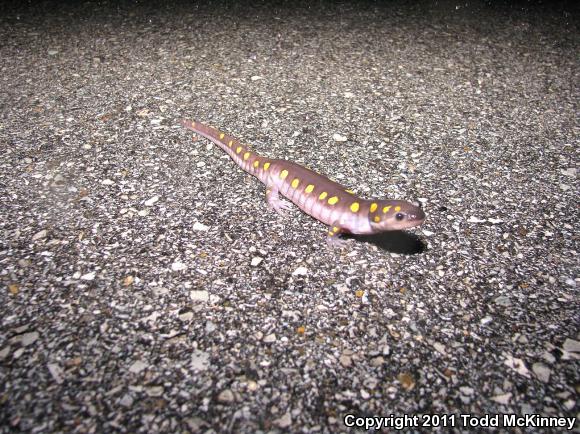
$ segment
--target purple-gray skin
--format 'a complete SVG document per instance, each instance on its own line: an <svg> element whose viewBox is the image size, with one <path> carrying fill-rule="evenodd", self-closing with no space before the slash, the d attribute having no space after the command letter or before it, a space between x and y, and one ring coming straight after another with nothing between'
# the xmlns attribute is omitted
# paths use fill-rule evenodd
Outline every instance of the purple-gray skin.
<svg viewBox="0 0 580 434"><path fill-rule="evenodd" d="M376 234L381 232L406 229L421 225L427 216L419 206L409 202L397 200L368 200L360 198L351 191L326 177L290 161L263 157L251 151L236 139L212 127L194 121L182 120L182 125L215 143L221 148L246 172L256 177L266 185L266 197L268 206L282 216L292 206L278 197L280 193L307 214L329 226L327 241L333 245L340 245L342 241L337 238L340 233L360 234Z"/></svg>

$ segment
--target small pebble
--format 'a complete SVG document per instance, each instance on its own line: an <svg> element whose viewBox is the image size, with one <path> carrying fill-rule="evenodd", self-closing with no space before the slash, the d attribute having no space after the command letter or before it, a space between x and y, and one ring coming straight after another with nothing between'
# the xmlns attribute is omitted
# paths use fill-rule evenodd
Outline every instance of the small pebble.
<svg viewBox="0 0 580 434"><path fill-rule="evenodd" d="M218 401L222 403L229 403L233 402L235 398L233 393L231 390L227 389L222 391L221 391L218 396Z"/></svg>
<svg viewBox="0 0 580 434"><path fill-rule="evenodd" d="M193 230L196 231L202 231L204 232L209 230L211 228L199 222L195 222L192 227Z"/></svg>
<svg viewBox="0 0 580 434"><path fill-rule="evenodd" d="M187 269L187 265L179 261L175 261L175 262L171 264L171 270L174 271L182 271Z"/></svg>
<svg viewBox="0 0 580 434"><path fill-rule="evenodd" d="M138 360L139 361L136 361L130 366L129 371L133 373L138 374L144 370L148 368L149 365L142 361Z"/></svg>
<svg viewBox="0 0 580 434"><path fill-rule="evenodd" d="M551 371L549 367L544 364L540 362L539 362L532 364L532 370L536 376L539 380L545 383L548 383L550 379Z"/></svg>
<svg viewBox="0 0 580 434"><path fill-rule="evenodd" d="M32 236L32 240L35 241L46 238L48 233L47 230L42 230L36 233Z"/></svg>
<svg viewBox="0 0 580 434"><path fill-rule="evenodd" d="M190 299L194 301L200 301L205 302L209 301L209 292L205 290L193 290L191 291L190 292Z"/></svg>
<svg viewBox="0 0 580 434"><path fill-rule="evenodd" d="M203 351L199 350L193 350L191 357L191 362L190 366L193 371L206 371L209 367L209 362L210 358L209 354Z"/></svg>
<svg viewBox="0 0 580 434"><path fill-rule="evenodd" d="M38 332L34 331L35 332L31 332L25 333L20 336L20 340L21 344L25 347L29 346L36 342L40 336Z"/></svg>
<svg viewBox="0 0 580 434"><path fill-rule="evenodd" d="M308 269L305 267L301 266L297 268L296 268L292 274L294 276L307 276L308 274Z"/></svg>
<svg viewBox="0 0 580 434"><path fill-rule="evenodd" d="M145 206L147 206L149 207L155 204L159 199L159 197L158 196L154 196L148 200L144 202Z"/></svg>
<svg viewBox="0 0 580 434"><path fill-rule="evenodd" d="M273 421L273 424L282 429L287 428L292 425L292 421L291 414L287 411L283 416Z"/></svg>

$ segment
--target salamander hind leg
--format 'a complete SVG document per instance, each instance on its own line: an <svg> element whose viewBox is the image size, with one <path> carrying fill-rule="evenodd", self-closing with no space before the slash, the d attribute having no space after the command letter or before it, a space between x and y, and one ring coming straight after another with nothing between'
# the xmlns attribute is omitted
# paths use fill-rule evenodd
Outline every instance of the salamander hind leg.
<svg viewBox="0 0 580 434"><path fill-rule="evenodd" d="M290 204L280 199L279 194L279 189L275 186L270 186L272 187L267 187L266 192L266 196L268 207L272 209L281 216L285 215L287 210L291 209L292 207Z"/></svg>
<svg viewBox="0 0 580 434"><path fill-rule="evenodd" d="M345 247L348 243L348 241L340 237L340 234L345 232L336 224L329 227L326 240L329 247L334 248L340 248Z"/></svg>

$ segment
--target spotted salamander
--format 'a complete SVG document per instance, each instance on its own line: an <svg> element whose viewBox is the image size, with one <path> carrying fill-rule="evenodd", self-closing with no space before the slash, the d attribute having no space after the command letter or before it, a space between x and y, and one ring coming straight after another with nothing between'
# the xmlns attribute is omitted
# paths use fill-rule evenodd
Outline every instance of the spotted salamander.
<svg viewBox="0 0 580 434"><path fill-rule="evenodd" d="M322 175L290 161L263 157L251 151L236 139L212 127L194 121L182 120L182 125L215 143L227 153L243 170L256 177L266 185L266 197L269 207L281 215L292 206L278 197L280 193L306 213L329 226L327 241L331 244L341 244L337 237L340 233L363 234L374 234L386 231L400 230L417 226L424 222L426 215L420 207L410 202L397 200L368 200L357 197L352 191Z"/></svg>

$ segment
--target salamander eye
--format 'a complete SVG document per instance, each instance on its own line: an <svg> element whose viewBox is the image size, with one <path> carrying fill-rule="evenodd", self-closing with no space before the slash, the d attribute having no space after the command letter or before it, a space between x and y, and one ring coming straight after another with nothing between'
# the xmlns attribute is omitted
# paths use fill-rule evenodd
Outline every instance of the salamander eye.
<svg viewBox="0 0 580 434"><path fill-rule="evenodd" d="M399 221L403 220L405 218L405 214L401 213L397 213L395 216L395 219Z"/></svg>

